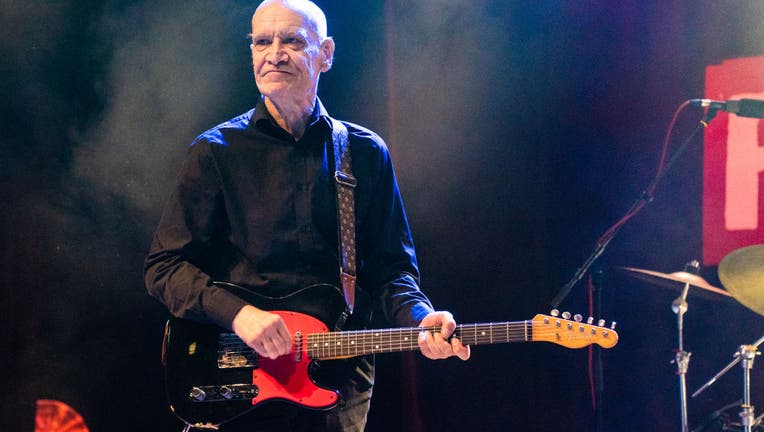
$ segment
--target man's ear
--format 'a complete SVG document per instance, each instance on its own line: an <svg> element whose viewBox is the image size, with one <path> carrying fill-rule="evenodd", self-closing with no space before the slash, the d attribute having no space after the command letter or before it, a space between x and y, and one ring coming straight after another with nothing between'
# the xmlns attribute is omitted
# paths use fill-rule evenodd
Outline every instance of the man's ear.
<svg viewBox="0 0 764 432"><path fill-rule="evenodd" d="M323 57L322 71L324 72L328 71L331 67L333 62L333 57L335 46L333 39L331 37L327 37L321 44L320 48L323 54L324 58Z"/></svg>

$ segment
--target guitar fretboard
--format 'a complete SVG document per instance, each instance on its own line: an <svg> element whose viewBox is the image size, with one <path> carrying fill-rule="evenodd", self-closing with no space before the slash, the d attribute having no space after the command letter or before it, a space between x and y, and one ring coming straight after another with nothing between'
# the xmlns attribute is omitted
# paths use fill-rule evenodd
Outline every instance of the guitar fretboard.
<svg viewBox="0 0 764 432"><path fill-rule="evenodd" d="M440 327L421 328L404 328L321 333L307 335L307 342L308 356L314 359L322 359L358 356L368 354L419 350L418 337L421 332L426 331L435 333L440 331ZM457 325L453 335L458 338L466 345L490 344L528 341L531 337L531 321L507 322Z"/></svg>

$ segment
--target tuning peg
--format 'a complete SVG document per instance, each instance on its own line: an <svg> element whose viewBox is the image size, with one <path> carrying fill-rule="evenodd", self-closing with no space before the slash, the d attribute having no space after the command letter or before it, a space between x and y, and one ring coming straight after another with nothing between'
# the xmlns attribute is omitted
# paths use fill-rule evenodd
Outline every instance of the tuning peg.
<svg viewBox="0 0 764 432"><path fill-rule="evenodd" d="M603 319L599 319L597 324L599 327L603 327L605 324L605 320Z"/></svg>
<svg viewBox="0 0 764 432"><path fill-rule="evenodd" d="M610 328L611 330L615 330L616 324L616 323L614 320L611 324Z"/></svg>
<svg viewBox="0 0 764 432"><path fill-rule="evenodd" d="M560 313L558 309L553 309L550 311L550 315L554 317L558 317Z"/></svg>
<svg viewBox="0 0 764 432"><path fill-rule="evenodd" d="M593 325L594 318L590 316L587 320L587 324L591 325L592 323Z"/></svg>
<svg viewBox="0 0 764 432"><path fill-rule="evenodd" d="M562 313L562 317L567 320L569 320L571 317L571 313L567 311L566 311Z"/></svg>
<svg viewBox="0 0 764 432"><path fill-rule="evenodd" d="M573 317L576 322L581 322L583 318L582 315L578 314L575 314L574 317Z"/></svg>

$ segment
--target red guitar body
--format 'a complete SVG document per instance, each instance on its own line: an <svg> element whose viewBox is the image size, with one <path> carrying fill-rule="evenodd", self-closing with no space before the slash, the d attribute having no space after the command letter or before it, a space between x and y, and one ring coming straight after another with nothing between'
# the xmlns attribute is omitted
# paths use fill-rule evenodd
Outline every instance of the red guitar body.
<svg viewBox="0 0 764 432"><path fill-rule="evenodd" d="M252 377L253 384L259 388L259 395L252 399L252 405L256 406L270 400L281 400L312 409L325 409L330 408L338 402L338 395L335 391L319 387L309 376L309 367L312 360L308 358L307 340L303 338L298 343L302 345L298 348L294 349L292 353L272 360L260 356L258 368L253 370ZM299 313L287 311L272 311L283 318L291 334L306 334L328 332L327 326L320 321L310 316Z"/></svg>

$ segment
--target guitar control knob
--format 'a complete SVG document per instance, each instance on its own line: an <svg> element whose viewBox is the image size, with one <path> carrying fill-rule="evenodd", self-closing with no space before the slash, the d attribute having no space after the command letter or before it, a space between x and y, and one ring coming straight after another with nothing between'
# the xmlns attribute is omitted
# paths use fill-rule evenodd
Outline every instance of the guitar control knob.
<svg viewBox="0 0 764 432"><path fill-rule="evenodd" d="M219 389L218 393L223 397L226 399L230 399L233 397L234 393L232 388L228 386L223 386Z"/></svg>
<svg viewBox="0 0 764 432"><path fill-rule="evenodd" d="M583 318L582 315L578 314L575 314L574 317L573 317L576 322L581 322Z"/></svg>
<svg viewBox="0 0 764 432"><path fill-rule="evenodd" d="M566 311L562 313L562 317L567 320L569 320L571 316L571 313L567 311Z"/></svg>
<svg viewBox="0 0 764 432"><path fill-rule="evenodd" d="M189 395L189 399L193 400L194 401L201 401L205 400L207 395L205 391L198 387L194 387L190 390Z"/></svg>

